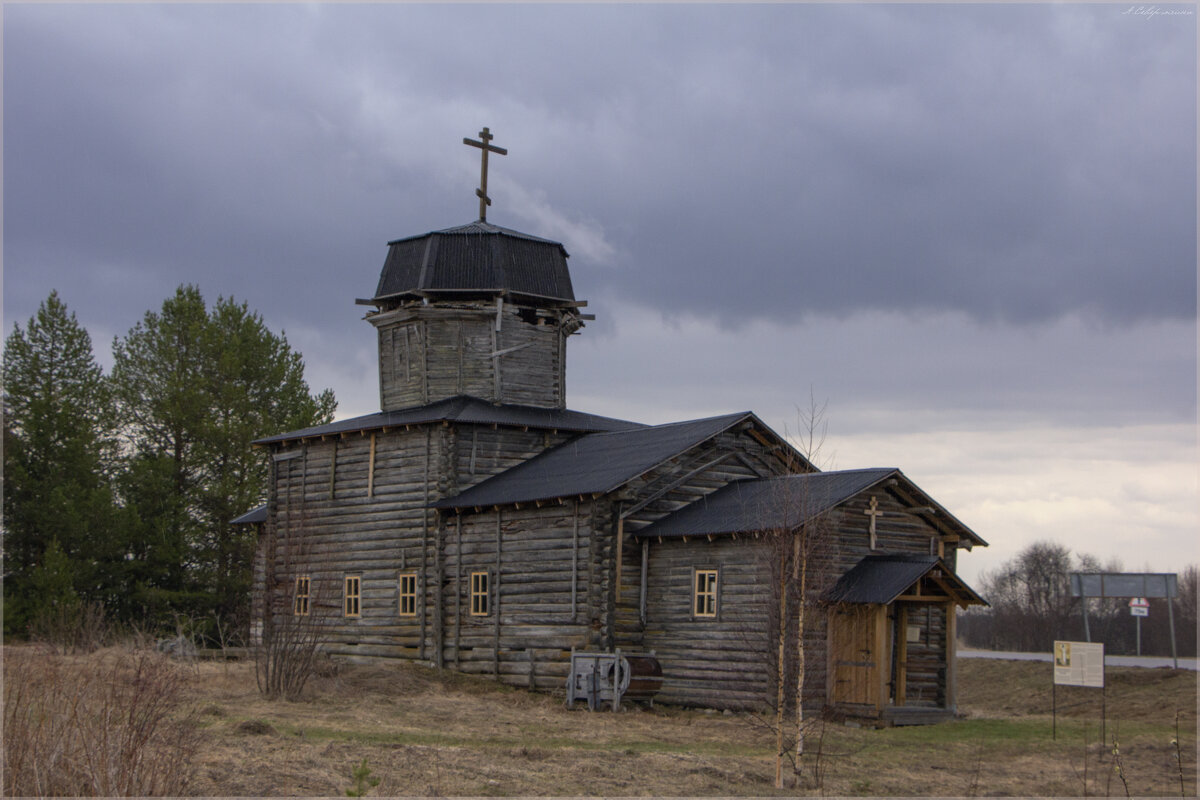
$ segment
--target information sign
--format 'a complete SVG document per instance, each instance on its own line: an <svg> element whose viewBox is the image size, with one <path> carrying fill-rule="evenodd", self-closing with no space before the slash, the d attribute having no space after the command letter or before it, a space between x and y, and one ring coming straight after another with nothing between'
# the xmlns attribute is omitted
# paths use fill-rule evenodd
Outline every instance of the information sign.
<svg viewBox="0 0 1200 800"><path fill-rule="evenodd" d="M1055 641L1053 653L1054 657L1054 684L1103 688L1104 684L1104 645L1100 643L1093 643L1062 641Z"/></svg>
<svg viewBox="0 0 1200 800"><path fill-rule="evenodd" d="M1149 603L1147 599L1142 597L1135 597L1130 599L1129 604L1131 615L1137 617L1148 617L1149 607Z"/></svg>

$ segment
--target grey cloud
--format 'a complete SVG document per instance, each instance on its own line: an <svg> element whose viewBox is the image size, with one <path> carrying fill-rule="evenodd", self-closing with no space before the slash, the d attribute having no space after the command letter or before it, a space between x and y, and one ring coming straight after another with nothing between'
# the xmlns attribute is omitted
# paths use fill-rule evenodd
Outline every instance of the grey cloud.
<svg viewBox="0 0 1200 800"><path fill-rule="evenodd" d="M735 327L754 317L789 321L813 312L848 314L861 309L956 310L981 319L1036 322L1080 310L1111 321L1195 315L1195 21L1129 19L1117 7L996 6L215 6L12 7L6 10L5 158L7 310L26 316L52 286L73 286L129 323L182 281L198 281L207 293L244 296L274 319L339 329L353 313L352 300L373 288L388 239L464 222L474 215L474 159L457 142L488 123L511 153L494 166L492 219L511 225L520 210L505 206L505 180L541 195L567 219L589 219L612 248L577 248L573 265L581 295L602 288L669 313L700 312ZM597 263L587 252L614 252L613 263Z"/></svg>

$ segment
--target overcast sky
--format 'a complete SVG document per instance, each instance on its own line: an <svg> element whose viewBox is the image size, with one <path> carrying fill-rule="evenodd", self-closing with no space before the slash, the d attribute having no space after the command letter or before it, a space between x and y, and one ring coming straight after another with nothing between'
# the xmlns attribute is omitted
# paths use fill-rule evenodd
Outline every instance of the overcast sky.
<svg viewBox="0 0 1200 800"><path fill-rule="evenodd" d="M466 223L478 217L479 150L461 144L486 124L510 154L491 158L489 221L565 243L576 291L598 318L571 341L567 402L575 409L656 423L750 409L783 434L803 428L796 407L824 404L823 464L831 468L897 466L992 545L959 561L970 582L1037 539L1051 539L1133 570L1172 571L1198 559L1196 5L307 5L7 5L3 6L4 330L25 322L54 288L92 334L99 360L109 367L111 342L184 283L249 302L305 356L312 388L334 388L344 417L378 410L374 335L355 299L373 295L389 240Z"/></svg>

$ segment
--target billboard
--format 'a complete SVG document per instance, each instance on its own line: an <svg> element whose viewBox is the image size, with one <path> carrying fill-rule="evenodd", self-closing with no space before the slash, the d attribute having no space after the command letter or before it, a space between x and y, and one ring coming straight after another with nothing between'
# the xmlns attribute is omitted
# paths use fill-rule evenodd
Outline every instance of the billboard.
<svg viewBox="0 0 1200 800"><path fill-rule="evenodd" d="M1173 573L1070 573L1071 596L1076 597L1112 597L1173 598L1177 596L1177 575Z"/></svg>

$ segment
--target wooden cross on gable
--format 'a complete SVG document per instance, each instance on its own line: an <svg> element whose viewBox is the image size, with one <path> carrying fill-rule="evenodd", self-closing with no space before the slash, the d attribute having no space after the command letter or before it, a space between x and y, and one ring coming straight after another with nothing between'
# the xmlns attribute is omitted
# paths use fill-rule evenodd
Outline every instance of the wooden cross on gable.
<svg viewBox="0 0 1200 800"><path fill-rule="evenodd" d="M862 512L870 517L869 527L870 545L870 550L875 550L877 545L876 519L885 513L878 509L877 497L871 497L869 508Z"/></svg>
<svg viewBox="0 0 1200 800"><path fill-rule="evenodd" d="M491 204L491 200L487 195L488 153L492 152L502 155L508 154L506 149L491 145L490 141L494 138L490 133L488 127L484 127L479 133L480 141L464 138L462 143L482 149L481 186L475 192L480 200L480 208L479 217L480 221L486 221L486 207Z"/></svg>

